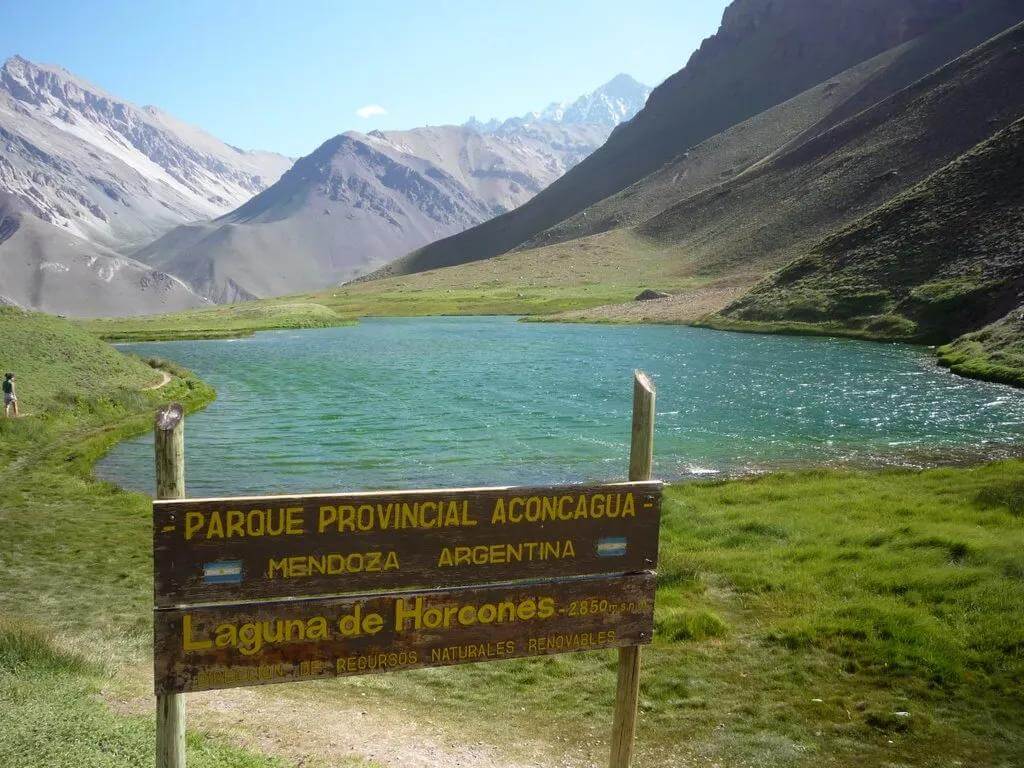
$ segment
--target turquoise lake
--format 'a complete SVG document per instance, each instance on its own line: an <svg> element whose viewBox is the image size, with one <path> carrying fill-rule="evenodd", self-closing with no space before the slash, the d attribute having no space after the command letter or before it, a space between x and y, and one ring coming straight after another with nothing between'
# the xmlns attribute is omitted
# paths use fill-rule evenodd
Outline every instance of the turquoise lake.
<svg viewBox="0 0 1024 768"><path fill-rule="evenodd" d="M187 419L187 487L190 496L370 489L518 484L624 479L627 465L633 369L647 370L657 383L656 474L666 480L807 465L923 465L1020 453L1024 428L1024 391L959 378L937 367L927 349L825 338L746 335L674 326L608 326L520 323L513 318L367 319L355 326L318 330L269 332L238 340L159 342L121 345L128 352L171 359L189 367L218 389L216 403ZM129 488L151 492L154 484L151 435L120 443L98 465L97 474Z"/></svg>

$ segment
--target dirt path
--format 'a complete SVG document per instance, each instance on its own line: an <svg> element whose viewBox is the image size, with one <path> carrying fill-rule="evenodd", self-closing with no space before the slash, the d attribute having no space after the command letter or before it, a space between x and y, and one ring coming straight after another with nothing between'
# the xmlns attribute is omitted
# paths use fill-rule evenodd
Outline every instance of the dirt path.
<svg viewBox="0 0 1024 768"><path fill-rule="evenodd" d="M563 753L558 745L534 739L520 732L508 732L508 742L515 745L515 755L496 744L487 744L474 734L441 728L423 719L419 713L397 702L392 706L384 706L356 698L341 703L330 694L321 697L316 686L304 686L305 698L280 694L273 685L265 688L241 688L188 694L189 727L224 736L237 745L258 753L276 756L300 766L307 763L358 768L566 768L599 768L595 756ZM106 700L113 710L126 714L146 714L153 706L151 697L119 699L107 694Z"/></svg>
<svg viewBox="0 0 1024 768"><path fill-rule="evenodd" d="M171 374L166 371L158 369L162 377L161 381L155 384L147 386L143 388L144 391L157 390L167 385L172 379Z"/></svg>
<svg viewBox="0 0 1024 768"><path fill-rule="evenodd" d="M297 701L257 689L240 689L189 695L190 710L201 710L206 721L244 746L301 763L308 761L333 765L366 760L370 765L391 768L532 768L543 765L553 768L590 768L586 763L552 759L548 745L523 740L522 734L509 734L523 756L516 759L466 733L455 736L422 722L414 712L405 710L399 705L386 709L356 702L352 705L315 701L315 688L310 688L314 701Z"/></svg>

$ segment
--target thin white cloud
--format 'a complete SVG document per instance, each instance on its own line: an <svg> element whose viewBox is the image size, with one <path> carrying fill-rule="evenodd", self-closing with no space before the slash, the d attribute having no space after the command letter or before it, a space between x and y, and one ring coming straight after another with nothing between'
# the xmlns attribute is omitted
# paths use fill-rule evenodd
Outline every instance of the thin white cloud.
<svg viewBox="0 0 1024 768"><path fill-rule="evenodd" d="M388 114L387 110L383 107L377 104L370 104L359 108L355 112L356 115L361 118L366 119L376 116L380 116Z"/></svg>

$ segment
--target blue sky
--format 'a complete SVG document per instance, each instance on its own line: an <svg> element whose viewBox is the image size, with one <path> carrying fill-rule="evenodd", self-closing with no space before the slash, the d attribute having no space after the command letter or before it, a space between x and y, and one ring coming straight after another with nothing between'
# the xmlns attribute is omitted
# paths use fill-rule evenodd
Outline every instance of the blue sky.
<svg viewBox="0 0 1024 768"><path fill-rule="evenodd" d="M240 147L304 155L338 132L462 122L472 114L482 119L514 115L587 92L623 71L652 86L682 67L701 40L715 32L728 0L538 1L419 2L360 0L249 0L245 1L168 0L36 0L32 2L0 2L0 59L17 53L35 61L60 65L135 104L153 104Z"/></svg>

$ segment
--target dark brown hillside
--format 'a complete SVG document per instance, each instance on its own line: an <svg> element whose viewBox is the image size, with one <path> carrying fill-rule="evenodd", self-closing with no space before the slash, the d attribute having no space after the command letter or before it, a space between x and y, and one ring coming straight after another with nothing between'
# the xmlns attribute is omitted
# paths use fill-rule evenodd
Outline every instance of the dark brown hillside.
<svg viewBox="0 0 1024 768"><path fill-rule="evenodd" d="M1010 0L982 0L953 22L948 22L919 37L837 75L807 91L697 145L639 181L535 236L519 248L544 246L588 236L625 226L634 226L693 195L741 174L752 166L799 145L890 96L1024 19L1024 4Z"/></svg>
<svg viewBox="0 0 1024 768"><path fill-rule="evenodd" d="M1024 89L1007 86L1024 81L1024 26L1020 24L885 101L724 185L710 189L664 211L637 229L638 234L669 249L697 275L715 276L743 271L764 273L806 253L817 241L891 199L1024 114Z"/></svg>
<svg viewBox="0 0 1024 768"><path fill-rule="evenodd" d="M870 335L939 343L982 327L1016 309L1024 296L1024 117L932 175L928 179L818 244L810 253L769 278L722 313L725 320L808 323ZM999 328L972 340L981 345L996 338L1005 347L1007 332L1019 327L1019 312ZM1023 43L1014 54L1024 61Z"/></svg>
<svg viewBox="0 0 1024 768"><path fill-rule="evenodd" d="M891 64L873 74L863 86L839 105L826 117L793 140L788 147L800 144L879 102L1003 31L1024 20L1024 4L1016 0L975 0L965 12L951 21L937 26L930 32L916 39L901 50Z"/></svg>
<svg viewBox="0 0 1024 768"><path fill-rule="evenodd" d="M719 32L705 42L682 70L653 91L646 108L627 124L619 127L601 149L526 205L484 224L420 249L380 271L377 276L413 272L486 258L512 249L546 229L645 176L690 147L888 49L913 38L954 17L971 4L963 0L737 0L727 9Z"/></svg>

